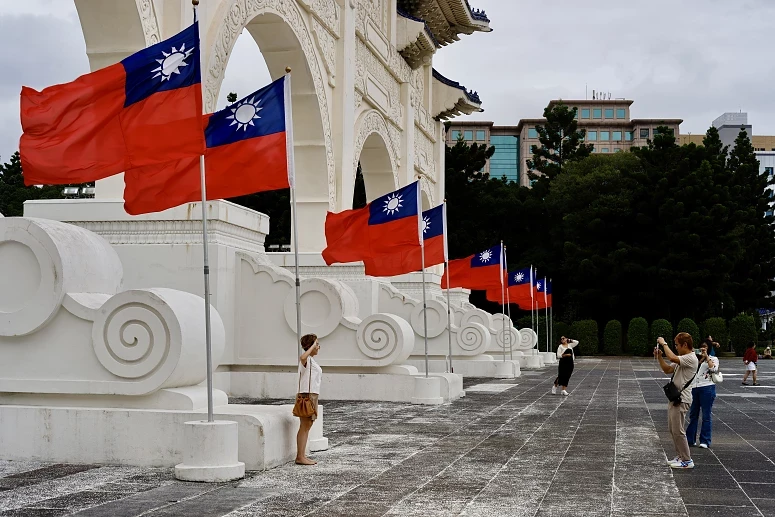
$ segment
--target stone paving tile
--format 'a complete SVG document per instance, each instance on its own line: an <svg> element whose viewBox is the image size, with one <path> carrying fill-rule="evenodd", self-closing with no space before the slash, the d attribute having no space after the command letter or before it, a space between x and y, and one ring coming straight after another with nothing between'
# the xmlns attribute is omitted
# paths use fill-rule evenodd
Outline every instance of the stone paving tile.
<svg viewBox="0 0 775 517"><path fill-rule="evenodd" d="M465 379L464 386L477 386L465 398L444 406L430 407L391 403L327 402L325 431L332 448L314 455L321 463L308 469L289 464L266 472L252 472L242 481L217 485L188 484L174 481L172 470L0 461L0 515L58 517L80 511L85 516L196 515L219 517L330 515L448 516L618 516L637 517L735 515L775 516L775 391L741 386L729 359L730 378L717 388L712 449L691 449L697 468L687 471L671 471L664 459L673 455L672 443L666 431L667 406L660 388L666 378L647 359L579 360L571 382L569 398L549 394L554 369L526 373L516 381ZM764 362L760 379L764 385L775 386L775 364Z"/></svg>

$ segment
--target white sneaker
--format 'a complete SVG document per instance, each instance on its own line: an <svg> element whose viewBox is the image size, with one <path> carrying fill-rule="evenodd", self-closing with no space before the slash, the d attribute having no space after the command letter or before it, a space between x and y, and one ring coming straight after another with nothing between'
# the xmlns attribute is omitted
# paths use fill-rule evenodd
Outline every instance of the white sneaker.
<svg viewBox="0 0 775 517"><path fill-rule="evenodd" d="M556 386L552 386L551 391L551 392L554 396L557 392L557 388Z"/></svg>
<svg viewBox="0 0 775 517"><path fill-rule="evenodd" d="M679 456L677 456L672 459L667 460L667 464L669 465L678 462L682 461L681 460Z"/></svg>
<svg viewBox="0 0 775 517"><path fill-rule="evenodd" d="M674 469L693 469L695 465L694 464L693 460L689 459L691 460L686 461L682 461L680 460L676 462L670 464L669 466Z"/></svg>
<svg viewBox="0 0 775 517"><path fill-rule="evenodd" d="M704 443L700 443L699 446L701 448L707 449L708 447L708 445Z"/></svg>
<svg viewBox="0 0 775 517"><path fill-rule="evenodd" d="M566 390L562 390L561 394L564 396L568 396L569 394Z"/></svg>

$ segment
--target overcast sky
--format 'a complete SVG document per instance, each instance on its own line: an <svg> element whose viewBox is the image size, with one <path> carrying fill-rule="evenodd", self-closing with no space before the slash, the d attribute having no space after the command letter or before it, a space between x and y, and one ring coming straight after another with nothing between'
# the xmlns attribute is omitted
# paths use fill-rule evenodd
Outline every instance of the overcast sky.
<svg viewBox="0 0 775 517"><path fill-rule="evenodd" d="M436 52L433 65L440 73L479 92L486 112L467 118L493 121L502 125L515 125L520 118L539 117L550 98L584 99L586 90L610 91L612 96L633 99L633 118L683 118L681 133L703 133L716 117L726 111L747 111L755 134L775 135L773 40L774 0L652 0L637 2L558 0L471 0L472 6L486 10L494 31L488 34L476 33ZM52 84L70 81L89 71L84 42L72 0L0 0L0 155L3 162L19 147L19 92L22 84L39 89ZM228 65L219 107L230 90L244 95L269 81L259 48L246 33L238 41Z"/></svg>

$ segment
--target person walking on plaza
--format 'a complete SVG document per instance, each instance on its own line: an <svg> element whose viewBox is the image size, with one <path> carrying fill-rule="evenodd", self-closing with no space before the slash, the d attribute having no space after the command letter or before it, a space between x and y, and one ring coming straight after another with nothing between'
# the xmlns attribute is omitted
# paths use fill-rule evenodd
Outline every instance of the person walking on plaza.
<svg viewBox="0 0 775 517"><path fill-rule="evenodd" d="M702 412L702 425L700 431L699 444L700 448L707 448L711 445L712 423L711 413L713 404L716 397L716 388L711 374L718 372L719 364L719 358L709 355L709 347L707 342L702 342L700 346L699 368L692 387L692 401L689 413L689 423L686 429L687 438L689 446L694 446L696 440L698 423L700 412Z"/></svg>
<svg viewBox="0 0 775 517"><path fill-rule="evenodd" d="M299 393L303 395L308 394L314 408L314 413L308 417L299 416L300 426L297 435L297 453L295 463L301 465L316 465L316 461L306 457L306 448L310 430L317 416L318 400L322 378L322 369L314 359L321 347L315 334L307 334L301 338L301 345L304 352L300 357L298 369L299 375ZM302 391L305 387L307 391Z"/></svg>
<svg viewBox="0 0 775 517"><path fill-rule="evenodd" d="M748 385L747 380L748 376L752 373L753 381L754 386L758 385L757 378L757 367L758 355L756 351L754 342L750 342L744 355L743 361L746 366L746 371L742 381L742 385Z"/></svg>
<svg viewBox="0 0 775 517"><path fill-rule="evenodd" d="M552 394L557 394L557 387L561 388L561 394L565 396L569 395L567 391L567 387L574 368L574 360L575 356L573 350L578 345L578 341L566 338L565 336L561 336L560 343L556 354L559 361L558 368L558 375L554 382L552 389Z"/></svg>
<svg viewBox="0 0 775 517"><path fill-rule="evenodd" d="M692 402L692 392L687 389L697 372L699 364L697 357L694 353L692 336L685 332L680 332L674 339L677 354L673 353L666 341L660 336L657 341L658 345L654 350L654 356L658 361L660 367L665 374L672 374L671 382L675 385L680 392L680 398L676 402L668 401L668 428L674 443L677 456L668 462L669 466L676 469L689 469L694 468L684 426L685 417ZM668 360L664 361L663 354Z"/></svg>

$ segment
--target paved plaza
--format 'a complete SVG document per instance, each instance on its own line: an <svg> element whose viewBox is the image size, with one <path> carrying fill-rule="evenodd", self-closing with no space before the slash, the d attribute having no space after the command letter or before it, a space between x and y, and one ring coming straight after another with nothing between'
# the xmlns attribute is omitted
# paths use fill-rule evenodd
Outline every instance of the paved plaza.
<svg viewBox="0 0 775 517"><path fill-rule="evenodd" d="M660 386L665 382L653 359L579 359L567 398L549 393L555 368L525 373L516 380L466 379L466 397L451 404L429 407L395 403L325 402L325 433L331 444L330 450L314 455L318 466L302 467L290 464L264 472L250 472L244 480L217 485L176 482L170 469L0 461L0 515L54 517L73 514L85 516L300 516L304 515L393 516L520 516L543 517L580 516L775 516L775 361L760 361L760 387L741 386L742 359L721 359L725 378L714 407L713 444L709 450L692 448L696 469L672 472L664 460L674 455L667 430L666 402Z"/></svg>

